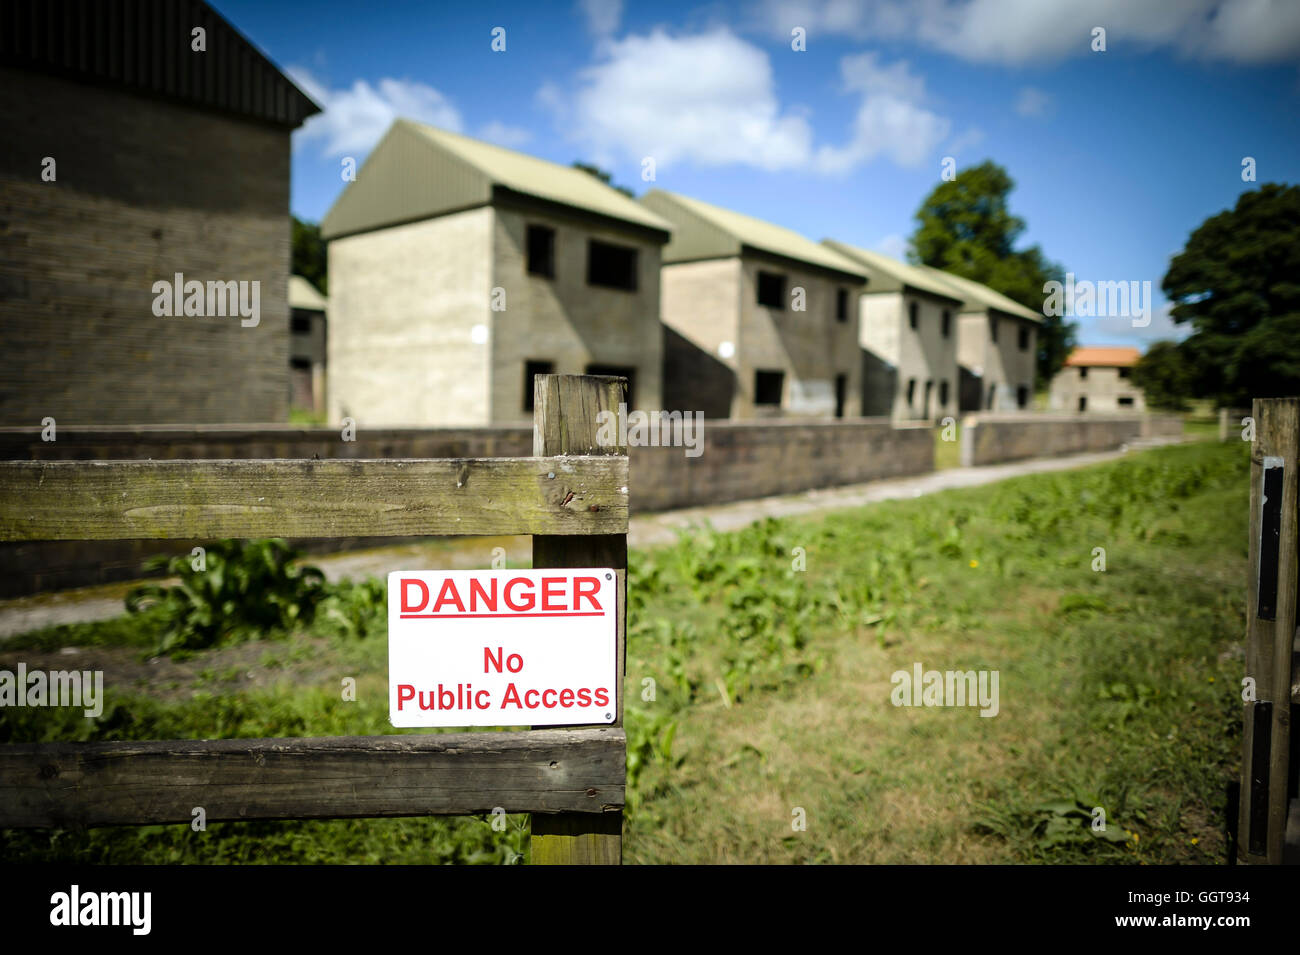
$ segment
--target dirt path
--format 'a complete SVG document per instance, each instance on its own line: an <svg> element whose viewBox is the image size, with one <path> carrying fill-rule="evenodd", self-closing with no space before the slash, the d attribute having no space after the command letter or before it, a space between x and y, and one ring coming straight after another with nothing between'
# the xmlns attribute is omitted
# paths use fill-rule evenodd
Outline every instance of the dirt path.
<svg viewBox="0 0 1300 955"><path fill-rule="evenodd" d="M674 542L678 530L707 522L720 531L736 530L767 517L785 517L823 513L886 500L917 497L946 490L989 484L1017 476L1083 467L1121 457L1127 450L1037 459L980 467L957 467L917 476L655 514L633 516L630 521L629 546L651 547ZM469 568L490 566L500 547L509 566L516 566L531 560L531 544L528 537L437 539L427 543L320 556L310 559L330 580L384 577L389 571L430 567ZM51 625L107 619L123 613L123 597L133 584L120 583L0 601L0 639ZM1180 442L1180 438L1146 440L1141 447Z"/></svg>

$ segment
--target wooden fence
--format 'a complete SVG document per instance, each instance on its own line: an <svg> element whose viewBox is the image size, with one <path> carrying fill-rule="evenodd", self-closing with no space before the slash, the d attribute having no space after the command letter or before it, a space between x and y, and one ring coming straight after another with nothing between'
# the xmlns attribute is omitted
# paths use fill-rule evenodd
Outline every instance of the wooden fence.
<svg viewBox="0 0 1300 955"><path fill-rule="evenodd" d="M597 447L595 418L602 410L617 414L626 390L625 378L548 375L535 378L534 457L452 460L333 460L0 462L0 538L6 541L447 535L533 535L533 567L610 567L617 570L617 714L613 726L501 732L396 735L376 737L20 744L0 747L0 827L28 828L190 823L194 806L203 806L209 821L480 814L500 810L531 813L533 863L620 863L627 748L623 728L628 502L627 447Z"/></svg>
<svg viewBox="0 0 1300 955"><path fill-rule="evenodd" d="M1291 732L1292 716L1300 699L1300 671L1296 657L1298 546L1297 524L1300 469L1300 398L1254 400L1255 437L1251 455L1250 502L1250 572L1247 605L1246 677L1253 682L1253 694L1245 694L1243 755L1238 826L1238 857L1242 862L1275 864L1300 861L1295 854L1300 847L1300 800L1296 800L1296 738Z"/></svg>

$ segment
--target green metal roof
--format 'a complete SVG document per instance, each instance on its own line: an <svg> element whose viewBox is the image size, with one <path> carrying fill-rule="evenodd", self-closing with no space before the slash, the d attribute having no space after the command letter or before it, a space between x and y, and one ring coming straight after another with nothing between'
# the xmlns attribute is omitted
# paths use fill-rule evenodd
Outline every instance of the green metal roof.
<svg viewBox="0 0 1300 955"><path fill-rule="evenodd" d="M949 286L936 280L923 270L880 253L830 240L823 240L823 245L857 262L867 273L870 279L869 292L896 292L908 288L923 292L960 304L963 300L960 295Z"/></svg>
<svg viewBox="0 0 1300 955"><path fill-rule="evenodd" d="M325 311L327 307L327 300L307 279L298 275L291 275L289 280L288 293L288 301L291 309L298 309L316 311Z"/></svg>
<svg viewBox="0 0 1300 955"><path fill-rule="evenodd" d="M991 309L1039 323L1043 322L1043 316L1025 307L1017 302L985 285L929 266L922 265L917 267L953 288L965 302L964 311L984 311Z"/></svg>
<svg viewBox="0 0 1300 955"><path fill-rule="evenodd" d="M639 200L644 206L673 224L673 237L663 251L663 263L740 256L745 249L754 249L847 275L863 281L866 277L862 268L850 259L791 230L768 222L680 195L653 189Z"/></svg>
<svg viewBox="0 0 1300 955"><path fill-rule="evenodd" d="M504 190L559 204L662 233L665 241L671 226L632 199L580 169L568 167L409 120L399 119L392 125L322 221L322 235L327 239L430 217L490 203Z"/></svg>

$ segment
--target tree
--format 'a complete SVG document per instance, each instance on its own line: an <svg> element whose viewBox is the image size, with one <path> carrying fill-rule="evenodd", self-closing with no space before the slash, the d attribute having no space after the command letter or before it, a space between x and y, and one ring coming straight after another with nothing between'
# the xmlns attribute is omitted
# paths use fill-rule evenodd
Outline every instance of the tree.
<svg viewBox="0 0 1300 955"><path fill-rule="evenodd" d="M1241 405L1253 398L1300 394L1300 187L1270 183L1240 195L1235 207L1206 219L1190 236L1182 252L1173 258L1161 286L1172 303L1171 316L1176 323L1191 323L1194 332L1179 346L1197 373L1197 390L1224 405Z"/></svg>
<svg viewBox="0 0 1300 955"><path fill-rule="evenodd" d="M292 220L292 272L305 278L310 282L323 294L327 294L327 265L326 244L322 238L319 225L303 221L293 215Z"/></svg>
<svg viewBox="0 0 1300 955"><path fill-rule="evenodd" d="M594 165L574 160L572 167L586 172L617 191L622 193L631 198L636 198L634 193L631 189L613 183L611 174Z"/></svg>
<svg viewBox="0 0 1300 955"><path fill-rule="evenodd" d="M1198 370L1189 360L1189 356L1175 341L1159 341L1152 344L1133 369L1133 383L1143 390L1147 404L1151 407L1175 411L1186 410L1186 399L1194 396Z"/></svg>
<svg viewBox="0 0 1300 955"><path fill-rule="evenodd" d="M984 284L1041 315L1043 308L1043 285L1050 280L1064 282L1064 269L1047 259L1038 246L1017 250L1015 243L1026 227L1023 220L1011 214L1006 198L1015 185L1007 171L988 159L980 165L959 171L953 180L940 183L923 202L915 215L918 225L912 237L910 259ZM1040 383L1046 383L1057 373L1074 347L1076 325L1059 316L1044 316L1038 337L1037 374Z"/></svg>

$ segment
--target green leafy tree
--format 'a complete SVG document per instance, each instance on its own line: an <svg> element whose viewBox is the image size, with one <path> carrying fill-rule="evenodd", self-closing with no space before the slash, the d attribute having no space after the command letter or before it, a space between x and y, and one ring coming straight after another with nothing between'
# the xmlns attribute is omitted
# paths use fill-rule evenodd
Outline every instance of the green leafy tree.
<svg viewBox="0 0 1300 955"><path fill-rule="evenodd" d="M326 242L322 239L319 225L301 220L292 216L292 272L305 278L310 282L323 294L327 294L327 265Z"/></svg>
<svg viewBox="0 0 1300 955"><path fill-rule="evenodd" d="M1180 346L1197 375L1197 390L1223 404L1240 405L1252 398L1300 394L1300 187L1270 183L1240 195L1235 207L1208 218L1191 234L1182 252L1174 257L1161 285L1172 304L1171 316L1176 323L1190 323L1194 331Z"/></svg>
<svg viewBox="0 0 1300 955"><path fill-rule="evenodd" d="M923 202L915 216L917 227L911 238L910 259L984 284L1041 315L1046 281L1064 282L1064 268L1048 260L1037 245L1017 250L1016 243L1026 226L1023 220L1010 212L1007 198L1015 184L1005 169L988 159L980 165L960 170L954 180L940 183ZM1037 374L1040 385L1045 385L1064 363L1075 344L1075 325L1061 316L1044 316L1038 337Z"/></svg>
<svg viewBox="0 0 1300 955"><path fill-rule="evenodd" d="M1198 370L1178 343L1170 341L1160 341L1152 344L1133 369L1133 383L1143 390L1148 405L1155 408L1180 411L1187 407L1187 399L1195 395Z"/></svg>
<svg viewBox="0 0 1300 955"><path fill-rule="evenodd" d="M586 172L617 191L622 193L631 198L636 198L632 189L613 183L611 174L594 165L576 161L572 163L572 167Z"/></svg>

